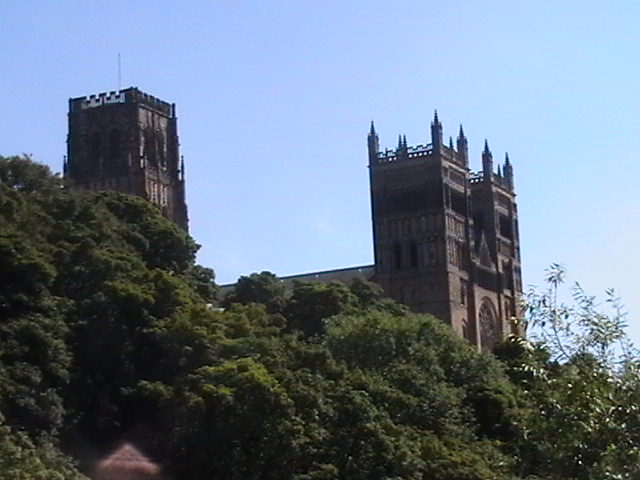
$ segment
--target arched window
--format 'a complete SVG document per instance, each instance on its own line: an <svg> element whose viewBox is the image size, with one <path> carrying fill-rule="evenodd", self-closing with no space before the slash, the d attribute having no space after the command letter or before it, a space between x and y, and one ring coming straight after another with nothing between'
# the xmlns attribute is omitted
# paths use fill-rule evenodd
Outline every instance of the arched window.
<svg viewBox="0 0 640 480"><path fill-rule="evenodd" d="M464 339L470 340L469 329L468 321L466 319L462 319L461 326L462 324L462 335Z"/></svg>
<svg viewBox="0 0 640 480"><path fill-rule="evenodd" d="M491 351L496 343L500 338L501 333L498 325L498 321L493 304L490 299L486 298L482 301L478 316L478 320L480 332L480 337L481 349L484 351Z"/></svg>

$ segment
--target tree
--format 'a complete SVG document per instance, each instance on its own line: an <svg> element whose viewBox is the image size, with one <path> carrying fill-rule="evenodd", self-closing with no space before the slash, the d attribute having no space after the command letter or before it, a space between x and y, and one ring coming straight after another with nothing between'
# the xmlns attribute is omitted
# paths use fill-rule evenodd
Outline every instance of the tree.
<svg viewBox="0 0 640 480"><path fill-rule="evenodd" d="M70 353L64 341L68 331L62 316L61 302L50 294L49 289L56 273L54 268L42 254L28 245L24 238L15 234L6 234L4 229L0 227L0 269L2 276L0 283L0 390L0 412L4 412L12 426L25 429L33 434L40 432L54 433L61 425L63 413L62 390L68 381L70 361Z"/></svg>
<svg viewBox="0 0 640 480"><path fill-rule="evenodd" d="M36 192L41 193L48 192L62 188L62 182L59 177L53 174L47 166L34 162L29 154L20 156L6 157L0 156L0 182L12 189L24 192L31 193Z"/></svg>
<svg viewBox="0 0 640 480"><path fill-rule="evenodd" d="M241 278L235 293L226 300L224 311L209 308L215 288L212 271L195 264L196 243L143 200L113 193L75 192L62 188L58 179L27 159L0 160L0 478L82 478L57 443L73 446L78 437L98 449L134 432L149 431L144 448L164 459L174 478L280 479L284 480L369 479L501 480L534 479L631 479L640 477L640 361L624 334L624 316L613 291L609 297L610 311L603 311L597 300L575 287L573 308L558 301L564 273L556 268L549 271L550 290L529 295L529 339L513 337L496 349L494 356L478 352L438 319L408 313L405 308L385 298L378 286L357 279L350 287L337 283L295 283L289 294L275 275L265 272Z"/></svg>
<svg viewBox="0 0 640 480"><path fill-rule="evenodd" d="M286 287L273 273L266 271L259 273L253 273L248 276L241 276L238 280L233 290L224 300L224 305L228 307L233 303L247 304L252 303L256 303L263 304L269 313L280 313L283 309L286 302Z"/></svg>
<svg viewBox="0 0 640 480"><path fill-rule="evenodd" d="M40 440L35 442L22 432L12 430L0 421L0 478L7 480L89 480L79 472L71 459L60 453L59 449L48 440Z"/></svg>
<svg viewBox="0 0 640 480"><path fill-rule="evenodd" d="M405 306L387 297L383 289L379 285L369 281L364 280L357 276L352 282L349 288L353 294L358 298L358 307L362 310L372 309L383 310L396 315L406 314L411 311Z"/></svg>
<svg viewBox="0 0 640 480"><path fill-rule="evenodd" d="M587 295L577 283L572 290L574 305L559 301L565 277L564 269L554 264L547 272L548 289L540 293L533 290L528 296L528 312L529 340L513 337L495 352L509 365L511 376L524 392L527 403L522 420L522 437L513 443L518 446L522 474L535 474L552 479L618 479L637 478L640 474L640 411L637 404L640 399L640 371L637 357L624 332L624 316L620 302L612 291L608 291L605 305L611 310L605 311L595 297Z"/></svg>
<svg viewBox="0 0 640 480"><path fill-rule="evenodd" d="M341 313L345 313L356 308L357 298L346 285L335 281L327 283L307 282L301 282L295 281L293 288L292 295L285 309L285 315L291 328L299 331L310 337L324 332L324 321L330 317Z"/></svg>
<svg viewBox="0 0 640 480"><path fill-rule="evenodd" d="M0 158L0 358L0 413L4 413L10 428L27 432L34 441L43 436L67 435L70 430L95 446L108 443L135 425L137 410L130 393L141 380L154 380L167 373L158 366L157 353L162 350L152 330L155 326L177 315L181 309L210 300L215 289L212 270L195 266L196 244L186 233L161 216L159 210L142 199L114 193L78 192L63 188L62 182L45 167L25 158Z"/></svg>

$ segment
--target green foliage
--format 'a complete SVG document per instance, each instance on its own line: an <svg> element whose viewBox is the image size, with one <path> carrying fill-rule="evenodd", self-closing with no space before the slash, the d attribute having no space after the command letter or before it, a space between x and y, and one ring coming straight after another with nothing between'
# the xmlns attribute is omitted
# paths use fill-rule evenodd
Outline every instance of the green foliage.
<svg viewBox="0 0 640 480"><path fill-rule="evenodd" d="M28 245L25 238L11 233L3 236L4 230L0 228L0 270L3 276L0 286L0 383L0 409L11 421L11 425L18 425L32 432L53 432L61 425L63 412L61 390L68 380L69 352L64 340L67 333L67 328L60 313L60 302L49 295L48 290L56 274L55 269L40 252Z"/></svg>
<svg viewBox="0 0 640 480"><path fill-rule="evenodd" d="M71 192L45 168L23 158L0 158L0 416L0 479L83 479L58 446L59 441L74 451L80 444L101 451L126 435L162 460L172 478L248 480L399 479L413 480L622 479L640 478L640 362L624 336L624 318L613 293L609 298L613 313L602 312L594 298L574 289L575 308L557 301L562 271L550 271L551 290L530 296L529 324L535 327L528 340L513 337L496 349L495 357L478 352L435 318L407 313L407 309L388 299L376 285L358 279L349 287L339 283L295 283L289 290L269 271L240 278L236 291L223 301L224 310L211 307L216 291L212 270L195 265L196 244L187 234L163 218L155 207L140 199L114 193Z"/></svg>
<svg viewBox="0 0 640 480"><path fill-rule="evenodd" d="M205 301L212 304L217 301L218 293L218 289L215 283L215 274L212 269L198 265L192 265L185 273L185 279L194 291Z"/></svg>
<svg viewBox="0 0 640 480"><path fill-rule="evenodd" d="M278 322L279 317L255 304L214 312L198 308L180 312L180 318L156 328L155 334L167 363L183 365L172 381L141 382L136 393L148 405L157 405L153 419L176 477L245 479L378 478L506 478L510 463L493 432L480 432L476 427L476 412L485 392L499 392L508 397L515 395L498 363L473 350L438 321L420 316L394 316L382 309L331 317L323 337L299 336ZM503 420L508 422L512 400L499 405ZM470 372L452 375L460 368Z"/></svg>
<svg viewBox="0 0 640 480"><path fill-rule="evenodd" d="M559 301L560 289L565 281L565 271L560 265L554 264L547 271L547 289L541 292L534 290L529 292L527 300L530 317L530 337L535 343L546 348L556 361L569 361L578 356L591 356L604 366L631 361L631 346L625 332L626 326L624 309L613 289L607 290L604 305L598 303L596 297L587 294L578 283L574 284L570 292L573 299L573 305Z"/></svg>
<svg viewBox="0 0 640 480"><path fill-rule="evenodd" d="M35 442L23 433L14 431L0 422L0 477L4 480L88 480L85 476L79 473L72 461L60 453L57 447L49 441L43 440Z"/></svg>
<svg viewBox="0 0 640 480"><path fill-rule="evenodd" d="M33 441L71 429L86 442L96 445L108 443L136 424L128 392L142 380L160 374L155 356L159 349L151 332L154 325L174 316L184 307L209 301L216 295L212 271L195 265L194 258L197 246L186 233L162 217L155 207L141 199L113 193L76 193L62 188L62 182L45 167L24 158L0 158L0 380L0 410L12 430L26 432Z"/></svg>
<svg viewBox="0 0 640 480"><path fill-rule="evenodd" d="M405 306L396 302L385 296L383 289L378 285L372 282L364 280L360 277L356 277L350 286L351 293L357 297L357 305L360 310L380 310L387 311L395 315L408 314L410 310Z"/></svg>
<svg viewBox="0 0 640 480"><path fill-rule="evenodd" d="M565 275L563 269L554 264L548 272L549 289L541 293L533 291L529 296L530 340L512 338L496 352L509 367L509 374L524 393L525 405L520 420L523 435L514 439L513 444L518 447L522 474L535 474L551 479L631 479L640 477L640 371L637 358L624 333L624 316L619 302L611 290L604 305L610 307L609 313L577 285L573 289L574 305L567 305L559 300Z"/></svg>
<svg viewBox="0 0 640 480"><path fill-rule="evenodd" d="M302 332L309 337L323 333L325 320L337 314L352 311L356 307L357 298L346 285L336 281L328 283L304 282L294 282L292 294L285 310L285 315L291 328Z"/></svg>
<svg viewBox="0 0 640 480"><path fill-rule="evenodd" d="M48 167L44 165L38 164L32 161L30 156L25 155L17 157L4 157L0 156L0 183L12 189L24 192L31 193L35 192L42 193L61 188L62 182L58 177L53 175Z"/></svg>
<svg viewBox="0 0 640 480"><path fill-rule="evenodd" d="M273 273L266 271L259 273L254 273L248 276L241 276L238 280L232 293L228 295L223 304L228 307L233 303L247 304L252 303L259 303L265 306L270 313L274 313L281 312L286 302L285 293L285 287Z"/></svg>

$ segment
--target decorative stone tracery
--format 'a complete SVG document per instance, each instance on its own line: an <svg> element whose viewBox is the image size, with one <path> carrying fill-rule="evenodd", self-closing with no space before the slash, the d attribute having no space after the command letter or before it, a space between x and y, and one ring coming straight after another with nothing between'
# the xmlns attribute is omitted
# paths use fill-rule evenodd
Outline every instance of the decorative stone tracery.
<svg viewBox="0 0 640 480"><path fill-rule="evenodd" d="M501 337L501 331L499 327L495 308L492 301L488 298L484 298L481 304L478 315L478 320L480 332L480 346L483 351L491 351L496 343Z"/></svg>

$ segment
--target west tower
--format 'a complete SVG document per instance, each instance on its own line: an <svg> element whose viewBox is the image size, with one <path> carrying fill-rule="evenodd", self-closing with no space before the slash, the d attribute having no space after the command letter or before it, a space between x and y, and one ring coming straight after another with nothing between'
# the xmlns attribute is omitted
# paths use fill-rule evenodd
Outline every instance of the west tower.
<svg viewBox="0 0 640 480"><path fill-rule="evenodd" d="M69 99L68 155L64 165L64 175L72 181L74 187L91 191L110 190L140 196L156 204L165 216L187 230L188 220L185 196L184 163L180 156L175 106L134 88L119 91Z"/></svg>
<svg viewBox="0 0 640 480"><path fill-rule="evenodd" d="M492 154L486 141L482 155L482 171L474 174L469 167L468 142L461 126L455 145L452 138L446 146L443 141L443 128L436 113L431 124L431 142L409 147L405 136L399 136L397 148L380 151L378 136L372 123L368 138L370 185L374 242L375 270L373 280L382 286L387 294L418 312L431 313L452 326L458 333L485 350L491 349L495 343L518 328L511 319L519 315L517 301L522 289L521 282L518 224L512 166L508 158L494 171Z"/></svg>

